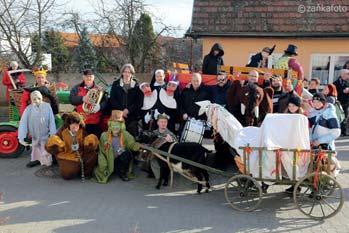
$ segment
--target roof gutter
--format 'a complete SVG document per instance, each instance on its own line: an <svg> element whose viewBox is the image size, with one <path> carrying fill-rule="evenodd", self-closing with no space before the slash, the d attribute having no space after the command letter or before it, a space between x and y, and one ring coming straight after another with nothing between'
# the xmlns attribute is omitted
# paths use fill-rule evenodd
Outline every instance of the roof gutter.
<svg viewBox="0 0 349 233"><path fill-rule="evenodd" d="M185 36L194 38L195 39L202 37L236 37L253 38L257 38L266 37L270 38L274 37L279 38L349 38L349 32L294 32L233 32L221 33L199 32L195 32L191 31L190 33L186 33Z"/></svg>

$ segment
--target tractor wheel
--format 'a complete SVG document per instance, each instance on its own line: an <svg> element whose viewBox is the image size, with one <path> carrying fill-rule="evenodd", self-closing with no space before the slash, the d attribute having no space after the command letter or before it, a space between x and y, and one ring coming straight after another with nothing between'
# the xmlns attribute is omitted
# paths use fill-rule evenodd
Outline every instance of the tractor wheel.
<svg viewBox="0 0 349 233"><path fill-rule="evenodd" d="M19 156L24 152L25 148L24 146L20 144L17 138L18 133L16 127L12 126L5 125L1 125L0 128L0 158L15 158Z"/></svg>

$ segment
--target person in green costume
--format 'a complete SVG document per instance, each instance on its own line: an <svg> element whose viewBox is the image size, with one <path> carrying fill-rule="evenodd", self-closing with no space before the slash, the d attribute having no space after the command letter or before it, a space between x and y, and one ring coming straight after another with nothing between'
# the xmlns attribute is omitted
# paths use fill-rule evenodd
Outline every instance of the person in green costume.
<svg viewBox="0 0 349 233"><path fill-rule="evenodd" d="M124 181L129 181L127 174L128 169L130 164L132 160L132 155L131 151L138 151L140 148L140 144L136 142L134 138L130 133L126 131L125 123L122 117L122 111L114 110L110 119L108 123L108 131L101 134L100 140L98 156L98 165L94 172L97 182L102 183L107 183L109 177L115 170L119 177Z"/></svg>

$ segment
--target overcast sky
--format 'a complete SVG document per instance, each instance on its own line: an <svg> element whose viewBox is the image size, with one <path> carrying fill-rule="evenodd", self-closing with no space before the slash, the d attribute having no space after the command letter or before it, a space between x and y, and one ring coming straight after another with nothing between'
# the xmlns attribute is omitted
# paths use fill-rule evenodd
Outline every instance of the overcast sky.
<svg viewBox="0 0 349 233"><path fill-rule="evenodd" d="M148 8L153 14L162 19L164 24L181 28L177 32L175 36L182 37L190 25L192 12L193 0L145 0L145 2L148 6ZM92 0L71 0L66 2L66 10L72 10L80 12L87 17L89 12L93 12L93 8L90 3L95 1ZM155 30L159 29L156 24L155 26L154 24Z"/></svg>

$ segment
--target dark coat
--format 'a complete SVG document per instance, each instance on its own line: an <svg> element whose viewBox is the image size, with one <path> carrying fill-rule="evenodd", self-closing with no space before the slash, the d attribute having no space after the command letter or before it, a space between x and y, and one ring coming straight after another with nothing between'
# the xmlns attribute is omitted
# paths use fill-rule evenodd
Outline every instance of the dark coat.
<svg viewBox="0 0 349 233"><path fill-rule="evenodd" d="M225 106L227 105L227 92L231 85L231 81L229 79L226 84L222 87L217 85L210 87L211 90L212 102L220 105Z"/></svg>
<svg viewBox="0 0 349 233"><path fill-rule="evenodd" d="M201 85L197 90L194 90L192 86L189 87L191 88L185 88L182 93L180 99L180 112L182 115L186 113L187 113L189 117L199 119L198 114L200 108L195 102L206 100L210 100L211 102L211 97L210 92L208 88L202 84Z"/></svg>
<svg viewBox="0 0 349 233"><path fill-rule="evenodd" d="M219 67L222 65L224 65L224 62L222 56L224 55L224 51L222 46L219 44L217 43L212 46L210 53L205 56L203 61L202 72L203 74L207 74L216 75L219 73ZM215 57L214 52L216 50L220 51L219 52Z"/></svg>
<svg viewBox="0 0 349 233"><path fill-rule="evenodd" d="M274 90L274 94L272 99L273 103L273 113L278 113L279 109L279 101L280 97L284 95L286 93L281 90L279 91Z"/></svg>
<svg viewBox="0 0 349 233"><path fill-rule="evenodd" d="M261 52L259 53L258 53L252 56L250 60L250 63L245 66L247 67L260 67L260 64L263 59Z"/></svg>
<svg viewBox="0 0 349 233"><path fill-rule="evenodd" d="M128 116L126 120L137 120L140 118L141 114L141 108L143 104L143 94L139 88L139 86L136 80L132 79L131 84L131 88L126 92L123 87L123 82L120 82L121 78L119 79L118 79L113 82L110 94L110 102L112 110L119 110L123 111L124 109L128 109L129 112Z"/></svg>
<svg viewBox="0 0 349 233"><path fill-rule="evenodd" d="M335 85L337 90L338 96L338 101L344 106L349 104L349 94L347 94L343 92L345 88L349 87L349 82L347 81L345 81L340 78L338 78L333 84Z"/></svg>
<svg viewBox="0 0 349 233"><path fill-rule="evenodd" d="M267 68L268 63L268 59L265 65L267 66L265 67L261 67L261 63L263 59L262 52L259 52L251 57L250 62L250 63L245 66L248 67L252 67ZM270 55L272 54L275 49L276 45L275 45L271 48L269 48L267 47L262 50L266 52Z"/></svg>

